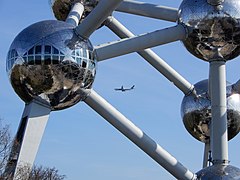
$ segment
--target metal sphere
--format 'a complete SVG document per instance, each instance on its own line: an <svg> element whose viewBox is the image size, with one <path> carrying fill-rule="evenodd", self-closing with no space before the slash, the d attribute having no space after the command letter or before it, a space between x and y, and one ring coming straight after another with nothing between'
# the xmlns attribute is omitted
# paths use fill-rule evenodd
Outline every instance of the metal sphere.
<svg viewBox="0 0 240 180"><path fill-rule="evenodd" d="M50 5L57 20L65 21L70 11L72 6L77 2L79 2L83 4L84 6L84 11L82 16L81 19L84 19L92 10L98 3L99 0L49 0Z"/></svg>
<svg viewBox="0 0 240 180"><path fill-rule="evenodd" d="M197 57L206 61L217 60L219 59L230 60L238 56L240 52L240 1L236 0L225 0L222 4L217 6L213 6L207 3L207 0L183 0L179 10L179 16L178 23L183 25L187 28L188 32L188 36L183 42L188 51Z"/></svg>
<svg viewBox="0 0 240 180"><path fill-rule="evenodd" d="M197 173L197 179L202 180L239 180L240 178L240 169L233 166L229 165L216 164L216 165L211 166L203 169L198 172Z"/></svg>
<svg viewBox="0 0 240 180"><path fill-rule="evenodd" d="M93 47L89 40L80 39L75 36L73 26L64 22L53 20L49 20L36 23L28 27L17 35L10 47L7 58L7 70L11 84L15 91L23 101L28 102L32 101L34 99L50 106L54 110L64 109L77 103L85 97L81 92L81 89L87 89L91 88L96 72L96 59L93 51Z"/></svg>
<svg viewBox="0 0 240 180"><path fill-rule="evenodd" d="M210 97L208 93L208 80L203 80L194 85L197 92L198 99L191 95L186 95L183 99L181 107L181 113L184 125L188 132L196 139L205 143L209 141L210 135L211 112L211 104ZM234 87L230 85L227 88L227 112L228 134L228 139L230 140L238 134L240 130L240 94L232 88Z"/></svg>

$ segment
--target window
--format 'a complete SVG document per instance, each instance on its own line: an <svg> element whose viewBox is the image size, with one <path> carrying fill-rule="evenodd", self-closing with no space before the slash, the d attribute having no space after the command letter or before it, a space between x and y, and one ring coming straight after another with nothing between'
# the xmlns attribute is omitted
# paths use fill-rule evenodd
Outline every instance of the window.
<svg viewBox="0 0 240 180"><path fill-rule="evenodd" d="M10 58L13 58L15 54L14 55L14 50L11 50L10 53Z"/></svg>
<svg viewBox="0 0 240 180"><path fill-rule="evenodd" d="M14 57L16 58L18 55L17 51L15 49L14 51Z"/></svg>
<svg viewBox="0 0 240 180"><path fill-rule="evenodd" d="M59 50L54 47L53 48L53 54L59 54Z"/></svg>
<svg viewBox="0 0 240 180"><path fill-rule="evenodd" d="M28 55L33 54L34 47L33 47L28 51Z"/></svg>
<svg viewBox="0 0 240 180"><path fill-rule="evenodd" d="M46 65L55 64L59 64L60 60L62 61L64 58L65 57L63 53L53 46L49 45L36 45L29 50L23 55L23 59L30 65L39 65L43 64ZM12 51L8 53L9 58L10 57L12 56L12 59L16 60L17 58L17 52Z"/></svg>
<svg viewBox="0 0 240 180"><path fill-rule="evenodd" d="M42 47L39 45L37 46L35 46L35 54L41 54Z"/></svg>
<svg viewBox="0 0 240 180"><path fill-rule="evenodd" d="M59 61L59 56L55 55L53 55L52 59L58 61Z"/></svg>
<svg viewBox="0 0 240 180"><path fill-rule="evenodd" d="M30 65L34 65L34 56L28 56L28 64Z"/></svg>
<svg viewBox="0 0 240 180"><path fill-rule="evenodd" d="M76 56L80 56L78 57L82 56L82 52L81 49L77 49L79 50L76 50Z"/></svg>
<svg viewBox="0 0 240 180"><path fill-rule="evenodd" d="M16 50L14 49L13 49L9 51L7 57L7 69L10 70L13 66L18 57L18 54Z"/></svg>
<svg viewBox="0 0 240 180"><path fill-rule="evenodd" d="M27 61L27 56L24 56L23 58L26 63Z"/></svg>
<svg viewBox="0 0 240 180"><path fill-rule="evenodd" d="M88 58L87 54L87 50L85 49L83 49L83 56L84 58Z"/></svg>
<svg viewBox="0 0 240 180"><path fill-rule="evenodd" d="M83 61L82 62L82 67L85 68L87 67L87 64L85 60Z"/></svg>
<svg viewBox="0 0 240 180"><path fill-rule="evenodd" d="M36 55L38 56L35 56L35 60L37 61L41 61L41 59L42 59L40 55Z"/></svg>
<svg viewBox="0 0 240 180"><path fill-rule="evenodd" d="M79 57L77 57L76 60L78 64L81 64L81 58Z"/></svg>
<svg viewBox="0 0 240 180"><path fill-rule="evenodd" d="M89 59L92 60L93 58L93 52L92 51L88 51L89 55Z"/></svg>
<svg viewBox="0 0 240 180"><path fill-rule="evenodd" d="M41 63L41 56L35 56L35 63L36 65L40 65Z"/></svg>
<svg viewBox="0 0 240 180"><path fill-rule="evenodd" d="M47 54L51 54L51 46L47 45L46 44L44 53Z"/></svg>

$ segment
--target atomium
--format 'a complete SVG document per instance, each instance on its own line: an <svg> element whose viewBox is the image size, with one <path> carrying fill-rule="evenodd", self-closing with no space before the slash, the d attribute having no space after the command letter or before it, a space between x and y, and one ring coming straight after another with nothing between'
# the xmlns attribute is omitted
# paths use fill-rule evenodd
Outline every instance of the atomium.
<svg viewBox="0 0 240 180"><path fill-rule="evenodd" d="M32 166L48 117L51 110L60 110L72 106L82 100L146 153L153 159L178 179L240 179L240 170L228 164L228 141L236 136L240 130L240 80L235 84L226 84L225 75L225 62L239 56L240 50L240 2L236 0L183 0L179 10L166 7L162 7L151 4L132 1L112 0L49 0L50 4L57 21L44 21L31 25L20 33L13 42L7 55L7 71L12 85L15 91L26 104L23 117L16 138L16 146L11 153L10 166L12 161L14 166L19 167L20 162L26 162ZM185 95L182 102L181 111L183 122L187 130L194 138L205 143L205 149L203 163L204 169L195 174L186 168L178 161L106 101L91 88L96 74L96 53L99 61L127 54L133 52L137 52L155 68L178 87ZM177 40L181 40L189 52L210 64L209 77L212 81L204 80L193 85L186 80L153 52L149 48L159 45L169 43ZM178 18L178 25L137 36L133 34L111 15L114 10L175 22ZM93 47L88 39L94 31L98 29L101 25L105 25L123 40L103 44ZM29 154L27 150L30 141L36 148ZM33 137L35 127L40 129L37 133L38 138ZM28 120L36 118L41 119L38 124ZM209 162L214 164L207 168ZM34 114L38 110L38 117ZM212 150L212 157L206 158L210 155ZM23 142L23 136L27 137ZM28 130L22 131L23 127ZM42 103L49 105L45 107ZM171 15L171 19L166 17ZM31 126L27 125L31 122Z"/></svg>
<svg viewBox="0 0 240 180"><path fill-rule="evenodd" d="M9 50L7 60L7 73L8 71L10 81L15 91L23 101L28 102L32 101L34 99L50 106L52 110L60 110L72 106L84 98L84 96L81 92L81 89L90 89L94 80L96 72L96 59L93 52L93 48L89 40L80 39L75 36L73 29L74 27L64 22L53 20L49 20L36 23L28 27L18 34L14 40Z"/></svg>
<svg viewBox="0 0 240 180"><path fill-rule="evenodd" d="M208 0L183 0L179 10L179 16L178 23L183 24L187 28L188 32L188 36L183 42L188 51L198 58L208 61L219 59L230 60L238 56L240 52L240 1L234 0L226 0L220 5L216 6L212 6L206 2Z"/></svg>
<svg viewBox="0 0 240 180"><path fill-rule="evenodd" d="M210 96L208 92L208 80L204 80L199 82L194 85L198 96L198 98L191 95L186 95L183 99L181 107L181 113L184 125L188 132L195 138L205 143L209 141L210 137L210 132L211 116L212 118L211 111L211 103ZM228 138L229 140L236 136L240 130L240 96L239 92L235 89L233 85L227 85L227 95L226 93L227 100L227 110L228 132Z"/></svg>

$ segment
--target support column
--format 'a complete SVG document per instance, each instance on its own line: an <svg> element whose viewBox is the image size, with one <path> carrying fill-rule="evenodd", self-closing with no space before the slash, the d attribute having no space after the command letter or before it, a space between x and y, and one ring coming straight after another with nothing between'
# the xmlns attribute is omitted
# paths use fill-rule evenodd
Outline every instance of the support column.
<svg viewBox="0 0 240 180"><path fill-rule="evenodd" d="M210 79L211 107L212 118L211 123L211 136L210 140L212 152L213 162L213 164L228 164L228 144L227 123L227 113L226 92L226 72L225 61L218 60L210 62Z"/></svg>
<svg viewBox="0 0 240 180"><path fill-rule="evenodd" d="M90 95L85 99L85 103L87 104L100 115L111 124L124 135L134 143L154 160L164 168L170 173L178 179L191 180L195 179L195 174L193 173L185 167L153 140L140 129L136 126L129 120L112 106L98 94L92 90L90 92L86 90L85 92Z"/></svg>
<svg viewBox="0 0 240 180"><path fill-rule="evenodd" d="M24 111L22 117L16 136L14 140L10 155L7 166L5 170L5 174L8 175L13 176L13 180L18 179L18 169L24 166L29 166L27 167L31 169L34 163L35 158L46 126L49 117L50 111L51 111L49 107L34 101L30 103L25 105Z"/></svg>

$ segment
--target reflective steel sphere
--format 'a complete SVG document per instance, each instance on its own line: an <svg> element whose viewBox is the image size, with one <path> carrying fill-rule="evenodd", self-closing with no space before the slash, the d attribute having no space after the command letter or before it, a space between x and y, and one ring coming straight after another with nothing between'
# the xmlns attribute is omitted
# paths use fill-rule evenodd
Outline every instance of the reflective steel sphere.
<svg viewBox="0 0 240 180"><path fill-rule="evenodd" d="M64 109L75 104L84 98L83 94L81 92L82 88L87 89L91 88L93 82L95 77L96 69L96 59L93 51L93 47L89 40L80 39L75 36L72 26L64 22L52 20L35 23L28 27L17 35L10 47L7 58L7 73L8 71L10 81L15 91L23 101L28 102L34 99L42 102L50 106L54 110Z"/></svg>
<svg viewBox="0 0 240 180"><path fill-rule="evenodd" d="M191 95L186 95L183 99L181 107L181 113L184 125L188 132L195 138L205 143L209 141L210 135L211 112L211 104L210 97L208 93L208 80L203 80L194 85L198 96L198 99ZM228 139L230 140L238 134L240 130L240 94L233 87L233 85L227 85L227 112L228 134Z"/></svg>
<svg viewBox="0 0 240 180"><path fill-rule="evenodd" d="M65 21L71 9L72 5L74 5L74 3L79 2L83 4L84 6L84 12L81 18L82 19L84 19L92 10L97 4L99 0L49 0L50 5L57 20Z"/></svg>
<svg viewBox="0 0 240 180"><path fill-rule="evenodd" d="M208 61L219 59L229 60L234 58L238 56L240 52L240 1L236 0L225 0L222 4L217 6L213 6L207 3L207 0L183 0L179 10L179 16L178 23L183 24L187 28L188 32L188 36L183 42L188 51L198 58Z"/></svg>
<svg viewBox="0 0 240 180"><path fill-rule="evenodd" d="M225 165L217 164L203 169L198 172L197 173L197 179L202 180L239 180L240 178L240 169L230 165Z"/></svg>

